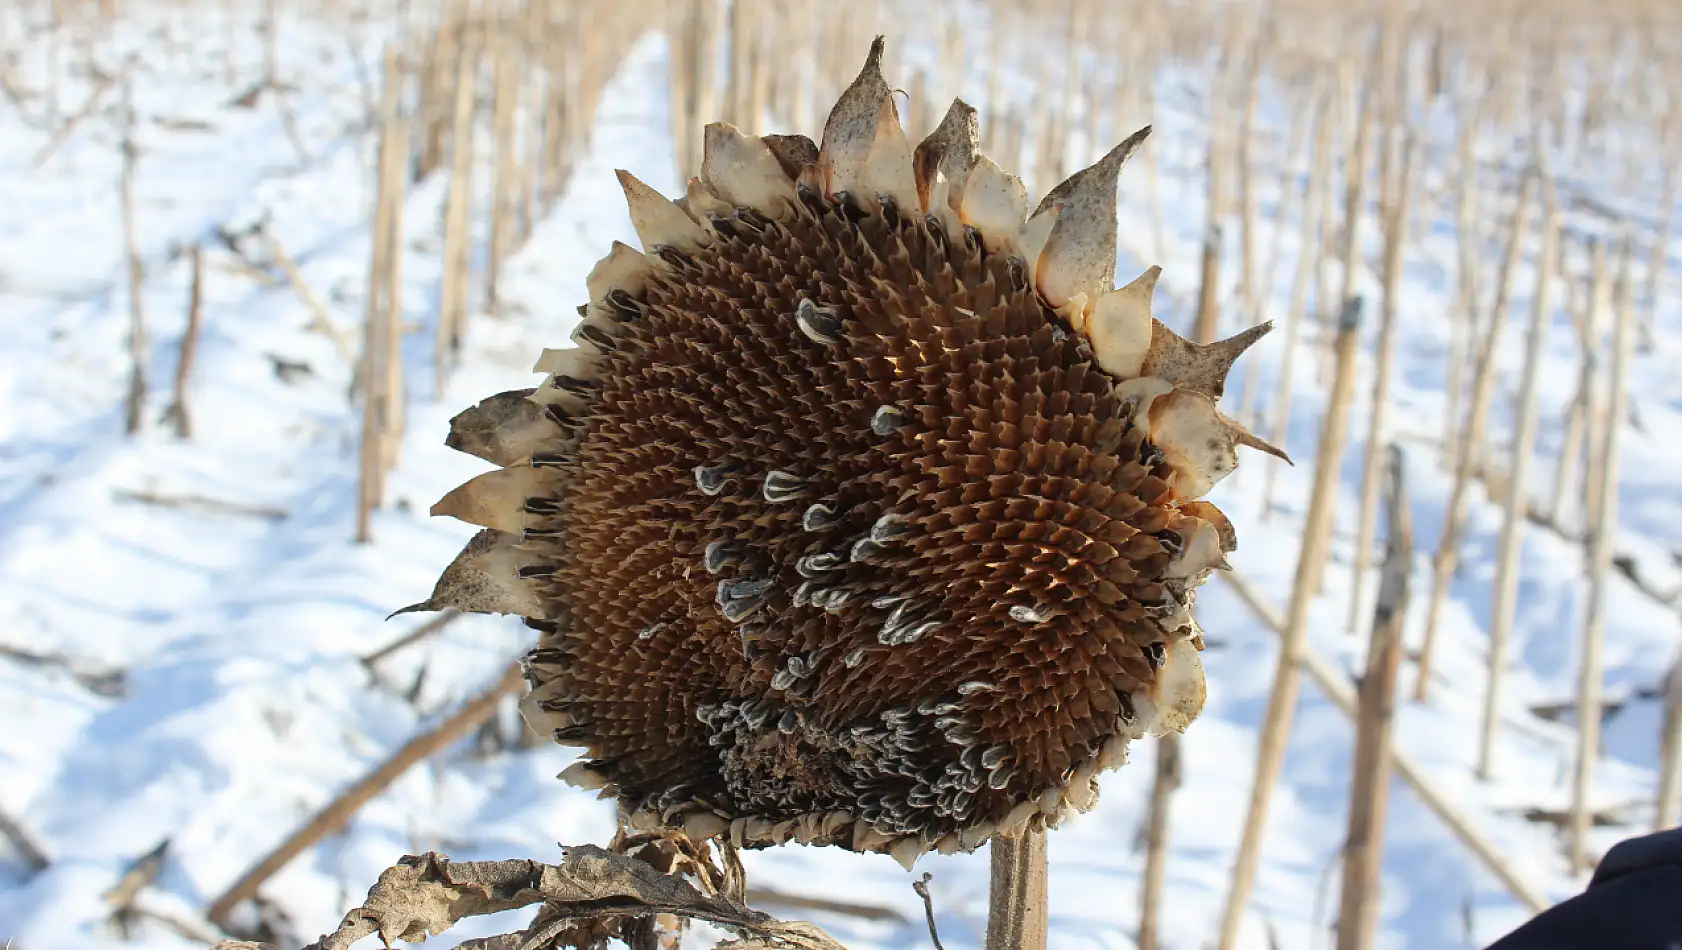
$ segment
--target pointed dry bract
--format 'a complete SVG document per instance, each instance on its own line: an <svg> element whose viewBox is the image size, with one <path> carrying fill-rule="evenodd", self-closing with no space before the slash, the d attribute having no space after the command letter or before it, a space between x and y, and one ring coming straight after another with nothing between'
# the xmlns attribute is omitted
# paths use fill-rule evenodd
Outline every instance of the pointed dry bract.
<svg viewBox="0 0 1682 950"><path fill-rule="evenodd" d="M652 251L659 247L668 246L691 252L707 243L707 232L678 205L625 170L616 170L617 175L625 194L630 218L645 251Z"/></svg>
<svg viewBox="0 0 1682 950"><path fill-rule="evenodd" d="M1224 393L1224 384L1237 358L1273 328L1271 322L1260 324L1227 339L1207 344L1197 344L1185 339L1159 321L1153 327L1149 349L1142 366L1142 373L1167 379L1179 387L1202 393L1217 401Z"/></svg>
<svg viewBox="0 0 1682 950"><path fill-rule="evenodd" d="M1155 683L1156 699L1159 715L1149 733L1160 737L1170 732L1182 732L1200 714L1206 699L1206 685L1199 649L1187 639L1180 639L1167 644L1165 658Z"/></svg>
<svg viewBox="0 0 1682 950"><path fill-rule="evenodd" d="M619 290L633 296L641 295L648 277L650 265L646 256L622 242L614 241L608 254L595 265L587 276L586 284L592 303L600 303L612 290Z"/></svg>
<svg viewBox="0 0 1682 950"><path fill-rule="evenodd" d="M512 614L540 620L548 616L548 610L529 581L521 576L522 569L541 567L545 563L539 556L519 548L518 536L486 528L478 533L443 572L428 600L404 610L441 610L447 607L470 613Z"/></svg>
<svg viewBox="0 0 1682 950"><path fill-rule="evenodd" d="M529 401L534 389L526 389L495 394L450 419L450 433L445 442L447 447L475 456L500 466L506 466L529 457L537 447L557 436L559 430L547 417L541 406Z"/></svg>
<svg viewBox="0 0 1682 950"><path fill-rule="evenodd" d="M712 222L714 217L729 215L734 209L733 205L720 199L712 188L699 177L692 177L688 180L685 196L675 203L711 237L716 234Z"/></svg>
<svg viewBox="0 0 1682 950"><path fill-rule="evenodd" d="M1057 206L1063 209L1037 261L1032 260L1040 292L1052 308L1060 308L1077 294L1084 294L1089 303L1113 288L1116 259L1117 200L1116 190L1120 171L1126 160L1150 134L1149 125L1122 142L1092 166L1075 173L1047 194L1036 210L1036 215Z"/></svg>
<svg viewBox="0 0 1682 950"><path fill-rule="evenodd" d="M1131 379L1140 375L1151 343L1153 318L1151 304L1154 288L1161 271L1160 267L1153 266L1126 286L1099 296L1089 316L1073 325L1087 336L1099 365L1118 379Z"/></svg>
<svg viewBox="0 0 1682 950"><path fill-rule="evenodd" d="M544 348L533 367L533 372L584 379L593 378L600 355L584 348L575 346L566 348Z"/></svg>
<svg viewBox="0 0 1682 950"><path fill-rule="evenodd" d="M780 218L788 213L795 196L792 180L777 157L763 140L745 135L729 123L713 123L706 126L702 177L724 203L753 208L773 218Z"/></svg>
<svg viewBox="0 0 1682 950"><path fill-rule="evenodd" d="M816 190L821 191L823 183L816 179L819 161L819 148L808 136L797 134L775 134L764 136L762 140L792 181L804 181Z"/></svg>
<svg viewBox="0 0 1682 950"><path fill-rule="evenodd" d="M1017 239L1023 225L1028 203L1027 189L1019 177L1006 172L988 157L979 156L959 196L959 214L963 223L978 230L985 249L991 253L1018 254Z"/></svg>
<svg viewBox="0 0 1682 950"><path fill-rule="evenodd" d="M477 476L448 493L430 509L430 515L452 517L467 523L516 535L525 529L527 519L523 507L527 499L544 495L548 489L548 479L528 462L518 462Z"/></svg>
<svg viewBox="0 0 1682 950"><path fill-rule="evenodd" d="M1207 501L1191 501L1180 504L1179 509L1182 513L1204 521L1213 526L1217 532L1220 542L1220 548L1223 553L1230 553L1237 549L1237 537L1236 530L1231 522L1219 508Z"/></svg>
<svg viewBox="0 0 1682 950"><path fill-rule="evenodd" d="M884 39L876 37L862 71L837 101L826 122L818 160L825 176L825 195L834 196L848 194L864 206L872 206L879 195L893 199L904 210L918 206L911 151L898 117L892 94L880 70Z"/></svg>
<svg viewBox="0 0 1682 950"><path fill-rule="evenodd" d="M1175 474L1169 485L1180 500L1195 500L1205 495L1237 466L1236 438L1222 422L1213 402L1202 394L1186 390L1176 390L1154 401L1150 411L1152 442L1161 450Z"/></svg>
<svg viewBox="0 0 1682 950"><path fill-rule="evenodd" d="M1030 272L1034 272L1035 262L1045 261L1044 252L1048 241L1060 221L1065 206L1058 204L1041 208L1025 222L1017 241L1018 253L1029 266ZM1086 294L1079 294L1081 305L1070 309L1072 315L1076 313L1084 322ZM1052 309L1062 312L1071 301L1069 296L1053 303L1047 296L1047 302L1052 304Z"/></svg>
<svg viewBox="0 0 1682 950"><path fill-rule="evenodd" d="M979 155L979 120L975 109L960 99L954 101L940 124L916 149L913 162L919 199L924 211L938 220L949 236L958 236L962 225L957 198L961 195Z"/></svg>

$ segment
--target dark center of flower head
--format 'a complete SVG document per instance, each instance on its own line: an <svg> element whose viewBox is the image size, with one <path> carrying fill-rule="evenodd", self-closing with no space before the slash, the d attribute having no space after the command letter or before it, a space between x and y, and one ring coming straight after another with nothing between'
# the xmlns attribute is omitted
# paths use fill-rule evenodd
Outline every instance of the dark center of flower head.
<svg viewBox="0 0 1682 950"><path fill-rule="evenodd" d="M596 268L577 349L546 352L542 388L490 399L456 419L450 443L505 466L460 488L434 509L485 526L425 604L521 614L544 634L528 660L528 718L587 755L566 777L617 794L631 823L762 846L792 839L914 856L981 845L992 833L1091 807L1097 770L1122 763L1129 739L1185 726L1202 706L1201 637L1189 610L1194 588L1234 545L1230 524L1199 496L1231 468L1235 443L1260 444L1213 408L1228 366L1260 333L1198 348L1149 319L1150 274L1113 291L1115 153L1054 191L1032 218L1006 208L1021 185L974 151L973 111L960 103L915 154L905 144L878 68L879 45L830 118L822 150L794 136L751 139L726 126L709 126L706 176L676 205L622 174L647 256L621 246Z"/></svg>

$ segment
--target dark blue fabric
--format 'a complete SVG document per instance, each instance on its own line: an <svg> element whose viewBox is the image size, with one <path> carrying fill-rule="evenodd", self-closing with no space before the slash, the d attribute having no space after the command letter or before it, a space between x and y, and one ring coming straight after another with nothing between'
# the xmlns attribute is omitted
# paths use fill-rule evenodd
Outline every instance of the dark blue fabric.
<svg viewBox="0 0 1682 950"><path fill-rule="evenodd" d="M1682 950L1682 827L1620 842L1603 859L1585 891L1547 910L1489 946L1490 950Z"/></svg>

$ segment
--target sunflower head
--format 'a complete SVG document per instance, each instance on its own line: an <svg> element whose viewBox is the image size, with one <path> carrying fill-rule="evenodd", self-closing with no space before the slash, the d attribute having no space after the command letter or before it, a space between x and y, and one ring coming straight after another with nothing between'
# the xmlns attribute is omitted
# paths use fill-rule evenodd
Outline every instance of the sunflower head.
<svg viewBox="0 0 1682 950"><path fill-rule="evenodd" d="M1148 128L1052 190L1031 213L1024 183L978 151L976 111L959 100L919 146L908 143L880 67L881 39L826 121L821 146L800 135L746 136L727 123L707 126L703 167L676 202L619 172L642 251L617 243L592 271L573 347L543 351L538 388L492 396L454 419L449 444L499 466L448 494L433 510L483 527L419 607L518 614L542 634L526 661L528 722L585 754L562 777L617 798L628 825L757 847L793 841L889 852L906 864L929 850L967 850L1032 821L1051 823L1095 803L1098 771L1124 763L1131 739L1186 728L1205 700L1193 591L1236 545L1231 523L1201 496L1234 468L1240 443L1275 452L1215 408L1232 361L1267 328L1205 346L1183 340L1150 314L1157 267L1115 290L1117 174Z"/></svg>

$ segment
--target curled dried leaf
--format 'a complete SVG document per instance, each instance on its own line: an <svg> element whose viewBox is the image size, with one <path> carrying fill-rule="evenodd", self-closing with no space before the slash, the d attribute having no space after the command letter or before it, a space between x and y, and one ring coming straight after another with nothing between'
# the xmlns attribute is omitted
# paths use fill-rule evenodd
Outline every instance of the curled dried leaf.
<svg viewBox="0 0 1682 950"><path fill-rule="evenodd" d="M791 947L806 950L845 950L838 942L808 922L782 922L719 894L705 895L679 877L662 873L644 861L587 844L568 848L558 866L530 860L455 862L435 852L405 857L381 874L362 905L348 912L335 931L322 937L305 950L346 950L362 938L376 934L389 946L393 940L416 942L447 931L464 919L543 903L546 907L535 924L555 931L540 945L549 946L563 932L556 924L591 921L611 923L628 918L665 914L713 922L738 933L748 942L737 946Z"/></svg>

